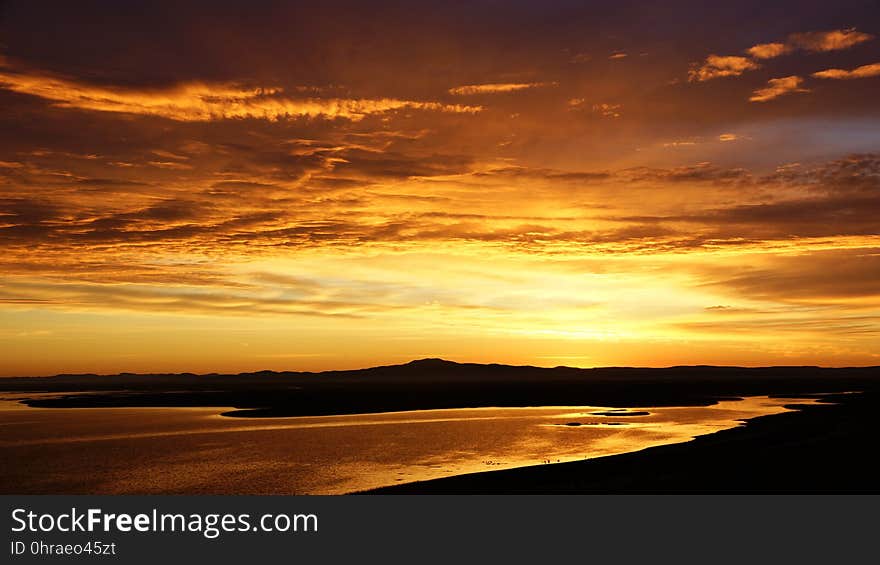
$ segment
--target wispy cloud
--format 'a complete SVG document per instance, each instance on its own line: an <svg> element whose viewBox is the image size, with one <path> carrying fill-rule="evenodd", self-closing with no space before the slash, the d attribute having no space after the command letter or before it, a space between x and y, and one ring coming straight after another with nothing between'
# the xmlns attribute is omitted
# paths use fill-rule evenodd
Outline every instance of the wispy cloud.
<svg viewBox="0 0 880 565"><path fill-rule="evenodd" d="M769 80L766 87L755 90L749 100L752 102L765 102L788 94L800 92L809 92L809 89L805 89L800 86L803 81L802 77L794 76L789 76Z"/></svg>
<svg viewBox="0 0 880 565"><path fill-rule="evenodd" d="M864 299L880 297L880 287L873 283L880 274L880 251L874 247L848 250L828 250L809 253L806 261L801 257L784 257L776 259L768 269L742 268L727 278L723 278L717 284L732 288L743 294L790 301L794 300L812 303L838 301L842 299Z"/></svg>
<svg viewBox="0 0 880 565"><path fill-rule="evenodd" d="M666 142L662 143L662 147L672 148L692 146L696 146L697 142L692 140L676 140L674 141Z"/></svg>
<svg viewBox="0 0 880 565"><path fill-rule="evenodd" d="M689 71L689 81L694 82L701 82L721 77L738 76L749 70L753 70L760 67L757 63L745 57L737 56L721 56L713 54L708 56L704 62L698 66L696 66Z"/></svg>
<svg viewBox="0 0 880 565"><path fill-rule="evenodd" d="M785 42L774 42L757 44L744 51L750 57L709 55L703 63L693 65L688 76L690 82L701 82L721 77L738 76L747 71L761 68L757 61L771 59L800 50L811 52L827 52L847 49L873 39L873 35L857 31L853 28L848 29L806 32L789 34Z"/></svg>
<svg viewBox="0 0 880 565"><path fill-rule="evenodd" d="M853 28L840 30L820 31L797 33L790 35L787 42L788 45L809 51L816 52L826 52L847 49L870 40L875 36L869 34L857 31Z"/></svg>
<svg viewBox="0 0 880 565"><path fill-rule="evenodd" d="M535 82L531 83L493 83L466 85L455 87L448 90L449 93L457 96L483 94L489 94L504 93L529 89L552 86L557 84L553 82Z"/></svg>
<svg viewBox="0 0 880 565"><path fill-rule="evenodd" d="M759 59L768 59L777 57L790 52L792 50L790 46L782 43L765 43L756 45L746 50L747 53L754 58Z"/></svg>
<svg viewBox="0 0 880 565"><path fill-rule="evenodd" d="M812 76L817 78L832 79L849 79L866 78L880 76L880 63L864 65L851 70L839 69L835 68L813 73Z"/></svg>
<svg viewBox="0 0 880 565"><path fill-rule="evenodd" d="M618 118L622 116L622 104L602 103L592 105L592 111L600 116L608 118Z"/></svg>
<svg viewBox="0 0 880 565"><path fill-rule="evenodd" d="M811 52L826 52L847 49L873 39L872 35L857 31L853 28L848 29L806 32L790 34L784 43L777 42L758 44L746 50L749 55L757 59L768 59L791 53L797 50L803 50Z"/></svg>
<svg viewBox="0 0 880 565"><path fill-rule="evenodd" d="M247 88L234 84L216 84L193 82L155 89L118 87L94 85L71 78L56 76L47 73L4 69L0 71L0 88L49 100L59 107L96 111L156 116L179 121L193 122L240 118L276 121L289 118L310 117L341 118L356 121L368 115L403 109L413 109L463 113L474 113L482 109L478 106L453 105L430 101L418 101L389 98L370 99L362 98L299 98L287 96L280 87Z"/></svg>

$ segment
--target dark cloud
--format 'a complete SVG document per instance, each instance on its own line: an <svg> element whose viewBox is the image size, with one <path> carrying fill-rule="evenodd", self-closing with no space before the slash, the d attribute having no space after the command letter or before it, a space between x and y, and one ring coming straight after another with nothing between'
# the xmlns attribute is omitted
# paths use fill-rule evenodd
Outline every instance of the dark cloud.
<svg viewBox="0 0 880 565"><path fill-rule="evenodd" d="M604 171L565 171L543 168L534 168L518 166L519 167L509 167L497 168L486 171L476 172L473 176L478 178L482 177L537 178L554 181L571 181L575 182L584 181L596 181L605 180L611 178L611 173Z"/></svg>
<svg viewBox="0 0 880 565"><path fill-rule="evenodd" d="M880 161L876 154L854 155L812 168L800 168L786 169L761 178L754 178L745 173L738 174L734 171L719 171L721 180L732 179L744 182L742 186L753 193L774 196L782 190L799 189L799 197L789 197L762 203L733 205L721 208L713 208L685 215L653 216L630 216L611 218L618 221L662 224L678 227L681 233L698 231L700 237L690 242L718 242L726 240L748 244L763 240L848 236L865 236L878 234L877 216L880 212ZM705 176L698 167L693 176L702 179L713 179L712 169L708 169ZM675 173L665 171L654 175L670 179ZM681 229L682 223L691 227Z"/></svg>
<svg viewBox="0 0 880 565"><path fill-rule="evenodd" d="M750 181L752 177L750 172L741 168L727 168L707 163L668 168L656 168L640 167L621 171L621 176L628 177L633 180L640 181L681 182L709 182L722 184L735 183L745 183Z"/></svg>
<svg viewBox="0 0 880 565"><path fill-rule="evenodd" d="M100 188L114 188L137 187L144 187L150 185L147 183L125 179L99 178L85 178L83 179L77 179L75 182L79 185L87 187Z"/></svg>
<svg viewBox="0 0 880 565"><path fill-rule="evenodd" d="M726 319L711 321L678 323L674 326L680 329L705 335L719 335L726 336L737 335L742 337L753 336L769 333L790 338L799 337L805 334L822 334L827 339L855 338L853 337L870 338L880 335L880 316L832 316L815 314L807 318L788 315L742 317L736 320Z"/></svg>
<svg viewBox="0 0 880 565"><path fill-rule="evenodd" d="M278 190L282 188L281 186L271 184L246 181L221 181L212 184L211 188L218 192L232 192L236 193L244 191L249 192L257 191Z"/></svg>
<svg viewBox="0 0 880 565"><path fill-rule="evenodd" d="M813 167L795 167L785 168L771 175L764 177L763 182L772 183L782 183L788 185L809 188L820 192L833 193L859 193L880 194L880 155L873 153L868 154L854 154Z"/></svg>
<svg viewBox="0 0 880 565"><path fill-rule="evenodd" d="M340 174L349 176L354 174L377 178L395 178L426 177L467 173L474 158L462 155L437 154L425 155L409 155L384 151L370 151L357 148L342 150L338 155L341 161L335 164L334 169Z"/></svg>
<svg viewBox="0 0 880 565"><path fill-rule="evenodd" d="M62 215L56 205L47 201L36 200L28 198L7 198L5 199L0 199L0 221L5 223L27 225L41 224L51 220L57 219Z"/></svg>
<svg viewBox="0 0 880 565"><path fill-rule="evenodd" d="M832 303L841 299L880 299L880 252L879 248L861 248L863 249L818 251L796 255L775 258L765 267L727 269L714 274L718 279L710 283L749 298L758 299L770 299L782 302ZM864 300L862 307L875 307L877 302Z"/></svg>
<svg viewBox="0 0 880 565"><path fill-rule="evenodd" d="M768 204L739 206L701 217L694 217L689 219L712 225L723 224L729 228L719 230L727 236L775 239L793 237L818 237L877 234L876 218L880 208L880 202L877 197L844 197L842 198L807 199ZM731 225L743 227L742 231L738 232L730 230Z"/></svg>
<svg viewBox="0 0 880 565"><path fill-rule="evenodd" d="M2 204L5 225L0 233L6 242L51 241L58 245L181 242L191 241L217 248L230 244L301 245L358 245L374 242L408 242L452 240L539 244L626 245L634 249L683 249L715 245L751 245L761 241L875 235L880 189L880 158L873 154L854 155L810 168L790 167L760 178L742 168L726 168L707 163L669 168L645 167L606 171L563 171L545 168L507 167L469 174L472 160L461 156L436 154L423 157L344 147L333 150L333 158L316 155L328 150L320 148L304 158L322 171L316 183L300 166L300 158L276 150L256 158L259 178L278 178L279 168L266 165L293 162L297 174L305 175L299 187L252 180L220 180L196 190L170 190L165 198L146 197L147 205L132 204L123 209L111 199L86 205L88 193L74 191L54 201L6 198ZM501 202L515 189L546 198L571 198L568 186L589 187L596 204L576 204L575 208L594 211L602 208L602 199L616 199L621 206L621 188L628 187L634 205L650 195L638 196L635 191L648 190L652 194L672 183L699 196L701 184L734 190L763 201L718 207L711 198L685 214L653 215L605 215L600 218L606 225L583 227L592 218L549 211L539 214L519 214L484 210L450 211L457 199L440 193L402 194L369 189L371 182L452 175L469 187L500 185L505 190L465 196L470 201ZM75 179L70 186L105 186L104 182L90 183ZM105 185L124 192L129 186L115 180ZM254 150L248 146L235 146L237 158ZM383 208L383 201L420 208ZM341 174L342 183L324 182Z"/></svg>

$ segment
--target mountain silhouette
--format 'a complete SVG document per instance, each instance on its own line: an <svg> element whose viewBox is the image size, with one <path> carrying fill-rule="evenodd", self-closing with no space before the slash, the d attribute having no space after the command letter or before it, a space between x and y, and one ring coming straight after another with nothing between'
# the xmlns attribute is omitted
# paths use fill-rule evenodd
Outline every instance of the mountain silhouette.
<svg viewBox="0 0 880 565"><path fill-rule="evenodd" d="M460 363L437 358L425 358L402 364L343 371L307 372L262 371L237 374L169 374L65 375L0 379L0 391L55 392L59 396L28 399L28 405L50 407L131 406L231 406L238 408L227 415L254 417L329 414L491 406L532 406L571 405L624 407L676 405L708 405L720 399L754 395L795 395L868 390L878 386L880 375L879 367L833 368L780 366L752 368L704 366L682 366L663 368L612 367L587 369L564 367L549 368L492 364Z"/></svg>

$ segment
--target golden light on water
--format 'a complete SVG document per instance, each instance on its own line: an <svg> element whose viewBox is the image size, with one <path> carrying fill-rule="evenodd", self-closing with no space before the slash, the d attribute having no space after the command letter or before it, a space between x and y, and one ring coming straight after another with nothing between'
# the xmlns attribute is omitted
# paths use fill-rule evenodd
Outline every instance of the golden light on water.
<svg viewBox="0 0 880 565"><path fill-rule="evenodd" d="M596 458L679 442L740 425L743 419L785 412L790 399L760 397L723 401L713 406L642 408L632 411L594 407L480 408L285 418L228 418L219 415L221 408L167 408L37 409L15 404L8 395L0 404L0 425L14 424L27 417L29 426L19 426L16 436L0 439L0 447L14 459L29 464L6 466L0 473L0 485L14 485L16 493L45 492L127 494L189 493L212 494L341 494L396 484L469 473ZM813 404L812 400L798 399L799 404ZM57 434L58 426L64 426L65 435Z"/></svg>

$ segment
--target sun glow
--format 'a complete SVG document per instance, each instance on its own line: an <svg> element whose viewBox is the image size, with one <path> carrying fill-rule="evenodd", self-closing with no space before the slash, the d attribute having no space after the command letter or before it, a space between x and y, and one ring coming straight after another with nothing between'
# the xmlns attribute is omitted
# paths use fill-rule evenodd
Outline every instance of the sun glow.
<svg viewBox="0 0 880 565"><path fill-rule="evenodd" d="M78 13L63 31L70 60L42 54L13 25L0 53L0 264L0 375L140 371L219 371L350 368L430 357L489 362L596 365L733 364L875 364L880 322L880 235L877 231L880 130L876 106L878 44L873 32L853 28L752 30L742 45L679 34L680 18L659 14L655 33L676 33L675 51L609 20L598 30L593 7L559 9L572 24L516 40L489 25L478 34L456 34L418 9L367 30L342 12L325 21L283 9L255 35L236 17L218 15L209 32L198 18L157 41L126 32L105 50ZM310 22L309 33L289 33L293 21Z"/></svg>

